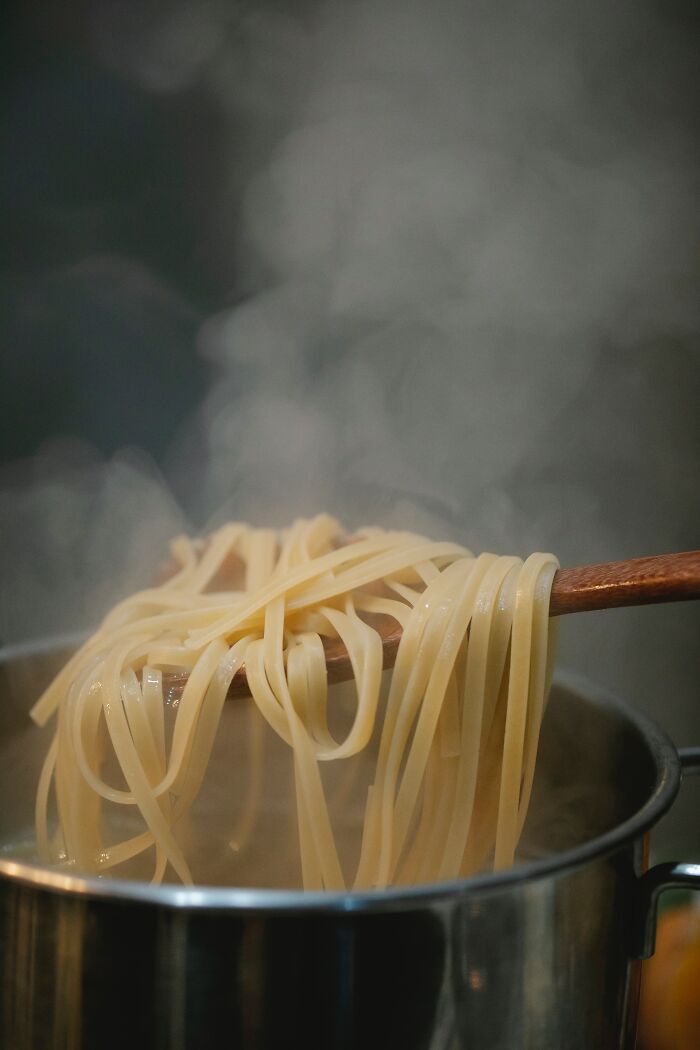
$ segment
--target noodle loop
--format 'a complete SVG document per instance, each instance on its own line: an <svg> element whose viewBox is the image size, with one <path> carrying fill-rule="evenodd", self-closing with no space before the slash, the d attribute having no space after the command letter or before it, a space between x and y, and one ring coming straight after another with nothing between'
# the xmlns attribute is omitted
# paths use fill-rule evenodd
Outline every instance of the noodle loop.
<svg viewBox="0 0 700 1050"><path fill-rule="evenodd" d="M39 699L31 714L41 726L56 715L56 729L40 776L36 804L36 837L41 860L99 875L152 850L152 879L193 882L184 825L205 778L231 680L244 664L252 700L248 742L248 788L234 840L240 852L254 840L256 815L264 799L263 737L271 731L292 750L300 866L305 889L375 888L463 876L487 867L512 865L530 800L539 734L552 672L553 636L547 609L557 559L537 553L526 560L471 552L453 543L435 543L411 533L364 529L349 541L334 518L321 514L278 533L231 522L201 544L180 536L171 546L175 572L167 581L120 602ZM339 762L339 799L350 790L360 757L374 756L361 834L353 861L340 857L323 771ZM336 692L328 687L323 638L339 638L347 650L354 681L349 722L338 732ZM109 814L127 809L138 815L142 830L109 845ZM188 674L170 729L166 726L164 680L172 669ZM394 670L384 676L381 624L402 627Z"/></svg>

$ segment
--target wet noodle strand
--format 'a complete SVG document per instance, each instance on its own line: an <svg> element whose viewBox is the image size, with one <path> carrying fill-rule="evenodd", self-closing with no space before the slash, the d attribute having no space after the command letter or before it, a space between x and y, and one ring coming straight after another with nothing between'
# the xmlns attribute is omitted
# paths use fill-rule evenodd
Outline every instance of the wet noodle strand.
<svg viewBox="0 0 700 1050"><path fill-rule="evenodd" d="M552 555L534 554L526 560L471 552L453 543L436 543L411 533L367 528L348 539L335 519L323 514L278 532L232 522L200 544L181 536L172 545L173 571L163 585L148 588L119 603L38 700L31 714L40 726L55 718L55 731L40 776L36 801L36 837L41 860L89 873L106 873L151 850L153 880L193 881L187 847L180 831L205 778L231 681L244 664L253 703L248 724L247 787L235 838L240 851L255 837L256 812L264 805L263 733L273 732L292 750L297 830L303 886L307 889L375 888L458 877L491 866L499 869L512 865L531 794L540 728L552 671L553 635L548 614L551 585L558 563ZM341 859L323 775L324 763L345 763L337 798L345 797L358 777L353 765L370 755L373 765L361 835L352 865ZM354 696L351 723L340 740L331 731L334 692L327 683L324 640L341 639L352 666ZM143 828L139 833L107 845L107 808L137 811ZM188 674L170 733L164 725L164 676L174 670ZM393 670L383 675L382 635L377 625L403 629ZM107 781L116 764L122 781L118 786Z"/></svg>

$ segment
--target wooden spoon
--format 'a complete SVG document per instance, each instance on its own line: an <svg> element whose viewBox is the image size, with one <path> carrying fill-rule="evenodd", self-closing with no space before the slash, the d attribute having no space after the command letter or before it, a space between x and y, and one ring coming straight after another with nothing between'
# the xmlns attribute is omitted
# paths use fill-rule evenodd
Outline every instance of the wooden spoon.
<svg viewBox="0 0 700 1050"><path fill-rule="evenodd" d="M684 552L558 570L554 576L550 604L550 616L612 608L680 601L700 598L700 551ZM352 670L346 649L340 639L326 639L324 643L329 683L348 681L352 676ZM394 666L402 629L390 617L377 617L376 625L382 637L385 669ZM244 666L234 678L228 693L229 698L249 696ZM181 689L187 677L186 672L164 675L164 688L176 692Z"/></svg>

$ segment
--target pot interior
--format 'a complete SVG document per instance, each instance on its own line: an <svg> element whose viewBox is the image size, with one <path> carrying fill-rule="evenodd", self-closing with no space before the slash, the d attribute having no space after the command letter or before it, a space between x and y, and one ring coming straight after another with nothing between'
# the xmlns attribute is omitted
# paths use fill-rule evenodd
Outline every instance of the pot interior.
<svg viewBox="0 0 700 1050"><path fill-rule="evenodd" d="M645 726L624 704L598 698L593 689L567 678L555 682L544 721L532 800L519 852L518 864L584 845L628 820L648 802L659 780L659 747ZM194 880L202 884L296 888L301 882L295 819L290 819L294 793L289 749L270 732L256 742L248 701L228 701L208 773L190 819L177 832L188 848ZM27 716L30 707L67 655L53 645L22 651L5 650L0 666L0 856L36 862L33 829L35 791L41 766L53 729L38 730ZM361 774L350 779L342 763L325 763L324 776L341 858L348 866L356 853L367 785ZM150 852L118 873L123 877L150 879L153 861ZM131 807L121 807L114 830L120 839L143 829L132 820ZM335 686L339 718L352 707L352 694ZM259 747L262 760L255 788L251 788L250 751ZM368 752L366 775L370 778L374 757Z"/></svg>

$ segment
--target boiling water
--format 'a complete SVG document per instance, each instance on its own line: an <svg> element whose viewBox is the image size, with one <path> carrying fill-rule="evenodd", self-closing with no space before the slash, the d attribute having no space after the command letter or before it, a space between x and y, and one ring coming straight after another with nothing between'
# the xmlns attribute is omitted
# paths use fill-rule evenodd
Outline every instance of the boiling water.
<svg viewBox="0 0 700 1050"><path fill-rule="evenodd" d="M186 856L196 884L294 888L302 885L292 752L265 723L250 700L240 699L226 703L202 788L189 813L176 824L175 835ZM50 733L25 722L21 730L0 740L0 782L13 780L22 788L12 793L15 802L4 811L0 823L0 855L38 863L33 826L33 801L43 757L50 741ZM321 771L339 854L347 881L351 883L359 852L367 789L376 763L376 748L346 761L322 763ZM105 848L146 830L136 808L103 803L103 839ZM136 879L151 879L155 855L152 849L108 872L109 876ZM345 732L354 707L351 689L339 686L333 690L336 712L330 728L339 739ZM100 773L106 782L121 790L126 786L116 763L107 763ZM175 707L167 705L166 726L172 731Z"/></svg>
<svg viewBox="0 0 700 1050"><path fill-rule="evenodd" d="M251 701L239 700L226 702L206 777L190 813L174 831L184 851L198 884L293 888L302 886L291 749L256 714ZM593 708L585 724L569 717L566 696L554 691L545 721L531 806L517 862L533 859L576 846L628 816L636 803L620 792L618 766L624 748ZM5 687L0 692L0 783L0 856L36 862L33 826L34 797L41 765L52 731L36 729L26 713L38 690L10 698ZM320 763L330 816L346 881L351 885L359 853L367 790L375 771L377 743L376 737L364 753L346 761ZM145 830L135 808L105 804L104 839L106 847ZM330 694L331 730L338 740L345 734L354 709L354 694L350 686L333 688ZM155 857L152 849L132 861L108 872L109 877L151 879ZM123 786L115 769L105 769L104 778L117 787Z"/></svg>

